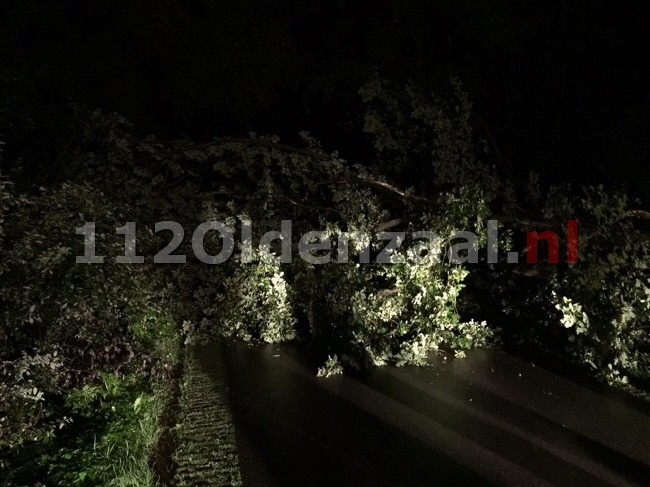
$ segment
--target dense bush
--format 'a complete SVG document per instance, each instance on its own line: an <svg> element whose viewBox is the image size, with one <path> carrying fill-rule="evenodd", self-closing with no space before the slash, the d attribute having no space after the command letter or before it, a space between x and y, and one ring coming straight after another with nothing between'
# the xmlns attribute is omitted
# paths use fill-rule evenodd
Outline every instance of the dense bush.
<svg viewBox="0 0 650 487"><path fill-rule="evenodd" d="M95 186L84 183L65 182L52 188L40 188L31 194L17 195L10 180L1 178L0 246L4 257L0 266L0 377L0 458L0 470L10 483L41 475L60 485L107 485L107 481L122 476L138 476L149 471L148 460L157 427L156 419L165 396L162 384L168 380L178 352L177 326L157 310L163 305L158 290L160 285L153 268L116 264L114 257L123 253L124 243L115 238L114 232L128 207L116 205ZM83 238L75 231L87 221L97 222L96 253L105 257L104 264L92 265L75 264L75 255L83 255ZM116 427L132 432L123 439L131 443L128 457L113 444ZM136 399L140 405L137 416L114 415L110 418L103 413L116 407L128 410ZM71 432L77 432L87 443L67 446L65 440ZM94 442L103 452L89 451ZM76 399L87 398L84 410ZM135 464L122 464L129 457ZM146 424L146 430L133 427Z"/></svg>
<svg viewBox="0 0 650 487"><path fill-rule="evenodd" d="M554 326L559 321L566 330L567 349L577 363L587 364L597 375L610 381L627 384L631 378L637 384L650 378L650 336L647 331L650 324L650 275L648 267L649 242L634 226L634 219L639 215L629 210L630 203L625 195L605 192L604 187L588 187L574 197L564 188L555 188L545 204L544 214L550 219L560 219L562 215L573 214L587 230L582 236L580 252L583 265L568 266L563 272L550 275L546 296L558 312L551 315Z"/></svg>

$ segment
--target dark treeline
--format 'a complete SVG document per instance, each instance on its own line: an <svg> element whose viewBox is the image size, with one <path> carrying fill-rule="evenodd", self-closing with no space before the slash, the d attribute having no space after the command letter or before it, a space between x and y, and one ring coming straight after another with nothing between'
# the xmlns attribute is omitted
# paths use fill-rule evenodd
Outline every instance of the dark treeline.
<svg viewBox="0 0 650 487"><path fill-rule="evenodd" d="M645 163L650 143L646 133L650 115L650 66L639 53L645 44L646 29L638 2L573 1L434 1L428 0L303 2L280 0L274 2L203 0L146 2L108 1L3 1L0 56L0 81L7 96L2 107L3 137L14 142L7 150L34 139L26 133L34 127L52 136L61 133L69 100L123 114L140 131L170 138L182 135L197 139L257 132L292 137L297 130L310 129L328 145L347 150L349 155L363 159L367 142L361 131L358 89L374 71L397 81L414 80L418 85L435 88L452 74L462 80L474 104L475 130L491 144L495 164L516 177L525 179L530 168L551 181L629 183L637 196L646 196L650 171Z"/></svg>

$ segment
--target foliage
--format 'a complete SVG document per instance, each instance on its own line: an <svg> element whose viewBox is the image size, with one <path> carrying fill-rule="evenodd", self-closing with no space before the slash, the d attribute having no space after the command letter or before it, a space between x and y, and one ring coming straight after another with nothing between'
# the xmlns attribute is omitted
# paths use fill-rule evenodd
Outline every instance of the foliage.
<svg viewBox="0 0 650 487"><path fill-rule="evenodd" d="M57 485L103 485L120 487L154 485L153 473L149 467L148 454L157 439L159 429L157 419L161 409L160 399L153 395L141 393L143 386L137 384L135 376L120 378L112 374L101 374L103 383L96 385L86 385L82 388L71 391L66 400L66 406L74 417L76 435L52 452L44 454L39 461L48 467L49 480Z"/></svg>
<svg viewBox="0 0 650 487"><path fill-rule="evenodd" d="M472 105L459 80L452 78L447 88L448 96L442 97L426 92L410 83L403 87L374 76L361 88L360 93L365 104L364 131L371 135L376 154L376 167L393 178L407 171L420 177L409 179L421 182L418 190L430 193L433 188L454 187L458 190L478 187L488 200L492 198L497 185L494 175L485 164L476 157L475 143L471 121Z"/></svg>
<svg viewBox="0 0 650 487"><path fill-rule="evenodd" d="M318 377L328 377L341 374L343 373L343 368L339 361L337 356L335 355L333 356L329 356L324 365L318 369L317 374Z"/></svg>
<svg viewBox="0 0 650 487"><path fill-rule="evenodd" d="M571 198L566 188L553 188L544 213L550 218L559 218L563 215L574 214L589 233L583 234L581 241L580 257L584 264L569 266L564 272L555 274L549 282L550 299L559 313L559 321L567 330L568 349L578 364L587 364L598 375L611 382L627 383L631 378L637 380L650 377L648 358L650 339L647 328L650 324L650 276L648 267L649 243L634 226L626 195L607 192L601 186L584 188L578 197Z"/></svg>
<svg viewBox="0 0 650 487"><path fill-rule="evenodd" d="M116 205L90 184L66 182L52 188L40 188L31 194L17 195L11 182L3 178L1 183L2 193L0 243L4 257L0 270L3 285L0 289L0 398L0 451L5 459L0 466L9 477L25 475L19 470L11 473L12 458L39 452L38 444L50 449L77 428L94 406L83 414L64 399L77 397L75 391L96 392L99 384L112 376L118 387L125 376L150 377L157 381L168 377L171 366L177 360L178 334L173 321L152 306L157 274L146 267L117 264L114 257L123 253L124 243L113 238L114 228L121 225L129 208ZM107 451L92 450L95 460L67 452L70 458L59 458L68 473L76 471L70 465L98 464L89 471L77 470L91 481L101 459L117 468L116 458L141 463L141 472L150 472L147 463L148 449L134 444L130 436L130 457L114 452L113 460L108 461L111 440L97 446ZM83 255L83 238L75 232L86 221L97 221L96 253L106 258L102 265L75 265L75 255ZM122 415L125 410L122 403L115 418L101 417L86 418L95 430L106 422L108 428L117 428L113 439L132 427L132 418ZM153 417L147 420L147 436L156 426L155 410L148 406ZM41 466L55 461L46 455L40 459L32 457L31 461ZM82 479L60 478L61 485L77 485ZM108 391L101 403L121 400ZM124 400L134 400L133 394L145 394L141 387ZM145 396L157 402L150 388ZM52 480L64 475L51 470ZM92 442L77 446L85 450ZM103 479L87 485L105 484Z"/></svg>
<svg viewBox="0 0 650 487"><path fill-rule="evenodd" d="M302 147L284 145L274 136L218 139L200 146L188 140L165 142L152 137L138 137L123 117L79 110L78 145L62 155L61 169L51 185L18 190L10 180L0 174L0 277L3 283L0 289L0 453L15 459L28 447L45 446L39 458L51 465L48 476L59 485L130 484L129 475L142 475L139 486L150 483L142 462L155 437L161 395L176 363L181 340L188 344L228 336L272 342L294 339L315 343L324 363L317 375L330 376L349 366L422 364L441 347L461 358L467 349L487 344L500 323L483 321L481 305L467 306L468 286L498 307L497 316L531 317L533 339L567 356L609 381L641 383L649 378L647 243L636 232L627 198L599 187L577 191L563 186L546 190L531 176L528 204L551 229L571 217L581 221L580 264L545 266L540 285L523 284L501 265L470 266L470 254L485 255L487 243L486 221L504 208L511 223L521 219L515 188L498 180L471 128L471 105L459 82L452 78L443 97L374 77L360 91L367 108L365 130L373 142L375 157L363 164L350 162L336 152L327 153L312 135L302 132ZM228 262L208 265L195 258L190 236L198 224L207 221L224 222L239 236L249 229L253 250L240 238ZM312 264L298 257L297 235L321 229L312 239L330 241L336 249L350 237L346 253L333 252L330 264ZM156 232L155 223L177 221L186 232L174 254L187 256L185 264L152 264L152 257L170 242L170 231ZM75 256L83 255L83 237L75 231L86 222L96 222L96 254L104 256L104 264L75 265ZM124 237L114 232L128 221L137 223L137 250L147 263L126 265L115 262L124 252ZM401 246L390 253L390 265L376 261L385 246L378 229L401 230ZM293 239L256 247L265 232L280 230L283 220L291 220ZM205 235L205 250L213 256L224 247L217 231ZM83 424L97 436L92 440L79 429ZM432 232L437 237L427 241L417 231ZM285 250L292 255L290 263L278 260ZM460 230L474 233L474 241L456 233ZM403 181L417 181L414 187L402 188ZM482 280L485 272L493 272L492 280ZM79 434L70 444L67 432ZM513 241L514 231L500 236Z"/></svg>
<svg viewBox="0 0 650 487"><path fill-rule="evenodd" d="M188 287L205 303L200 307L206 315L193 318L200 325L187 324L187 331L207 330L273 341L293 338L295 316L306 318L310 327L308 335L324 344L330 353L338 353L343 363L358 366L368 363L422 363L429 352L442 346L465 349L484 342L489 334L486 325L460 319L455 304L468 272L447 257L434 258L449 249L449 237L463 228L481 235L476 245L485 245L484 219L489 213L488 202L494 192L494 179L489 169L477 163L467 145L472 143L468 122L470 106L456 81L452 85L460 100L455 108L413 90L408 92L412 105L419 108L403 126L419 127L420 155L434 161L432 169L439 176L430 180L430 186L450 188L436 201L426 201L424 210L409 198L413 191L401 193L382 175L369 168L348 163L336 154L325 154L310 134L301 133L309 149L288 149L273 138L225 141L184 152L202 165L212 162L217 196L224 195L213 205L222 218L240 229L244 220L252 220L253 243L269 230L279 230L281 219L291 219L294 236L320 227L333 242L355 232L374 237L376 225L395 215L411 221L407 229L409 243L414 243L410 235L417 230L427 230L447 238L433 244L430 257L417 265L402 248L399 262L391 265L358 262L368 244L374 257L382 247L377 239L361 244L352 239L347 264L335 257L332 265L310 265L295 257L290 264L269 264L262 253L251 255L253 262L241 265L224 278L221 269L213 272L221 282L211 287L204 281ZM415 135L398 127L392 137L391 148L397 170L407 165L413 150L407 140ZM368 125L368 129L378 141L384 136L391 116L401 120L403 115L388 112L382 122ZM372 89L372 101L390 105L391 91L376 82ZM397 201L386 198L383 188L398 194ZM385 145L378 145L378 159L386 158ZM368 120L378 116L377 108L368 115ZM446 123L450 112L456 114L453 122ZM291 255L298 256L295 241ZM267 324L260 328L262 316Z"/></svg>

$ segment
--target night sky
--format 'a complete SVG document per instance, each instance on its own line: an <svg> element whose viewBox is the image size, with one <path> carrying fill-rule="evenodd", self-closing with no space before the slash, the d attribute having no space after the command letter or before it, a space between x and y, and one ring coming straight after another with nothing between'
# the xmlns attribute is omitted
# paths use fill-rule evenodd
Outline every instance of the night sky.
<svg viewBox="0 0 650 487"><path fill-rule="evenodd" d="M614 186L627 185L632 193L648 202L650 171L646 162L650 148L650 65L642 50L647 44L647 26L641 2L469 0L323 1L318 2L239 0L141 1L48 1L22 0L1 2L0 89L7 99L0 114L7 150L23 151L25 146L66 139L65 128L71 102L123 114L141 134L151 133L164 138L189 137L200 141L223 135L276 134L291 142L299 130L310 130L331 150L339 149L344 156L362 160L370 155L368 138L362 131L362 110L358 90L373 72L400 82L411 81L434 92L452 75L460 78L475 106L473 124L477 135L491 142L495 164L525 180L530 169L540 172L544 180L556 182L602 182Z"/></svg>

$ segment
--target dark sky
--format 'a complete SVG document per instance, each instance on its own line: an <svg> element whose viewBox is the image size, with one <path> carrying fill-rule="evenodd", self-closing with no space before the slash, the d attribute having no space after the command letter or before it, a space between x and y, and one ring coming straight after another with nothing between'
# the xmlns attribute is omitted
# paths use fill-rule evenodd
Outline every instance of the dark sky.
<svg viewBox="0 0 650 487"><path fill-rule="evenodd" d="M184 135L199 139L257 131L288 136L306 128L323 139L327 147L365 156L358 89L374 70L389 78L435 88L452 74L460 78L474 101L477 133L494 138L503 158L521 177L533 168L552 180L619 183L629 182L638 194L648 192L649 171L646 163L650 148L650 65L643 51L647 44L647 25L639 2L482 0L317 1L206 0L112 1L3 1L0 62L3 90L10 94L2 113L4 126L19 112L55 131L59 115L70 100L124 114L142 132L168 137ZM20 139L22 132L14 122L13 135Z"/></svg>

